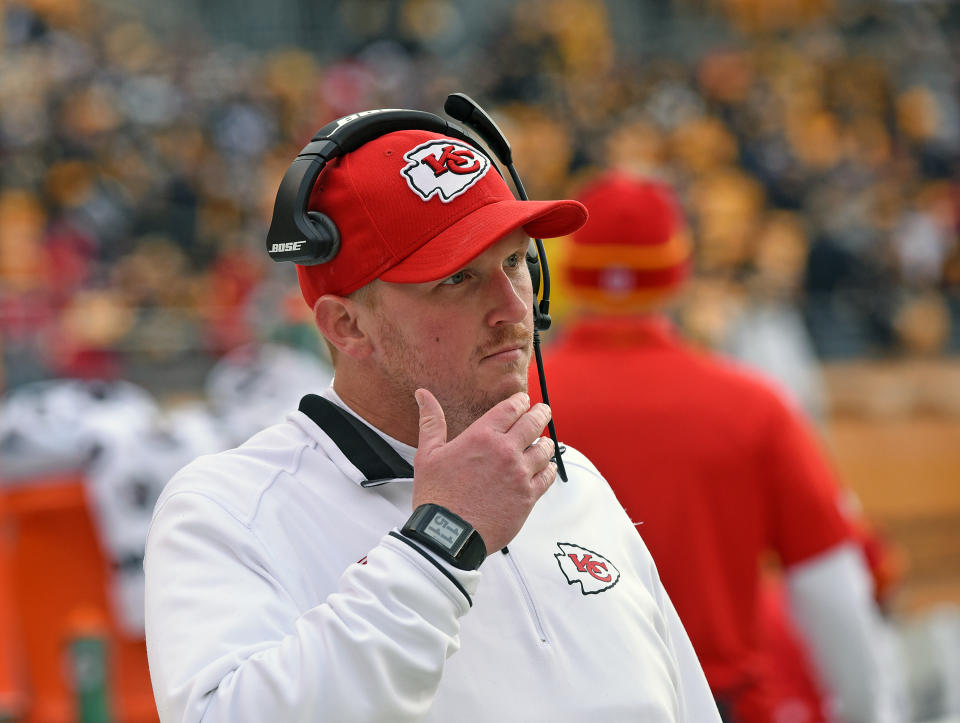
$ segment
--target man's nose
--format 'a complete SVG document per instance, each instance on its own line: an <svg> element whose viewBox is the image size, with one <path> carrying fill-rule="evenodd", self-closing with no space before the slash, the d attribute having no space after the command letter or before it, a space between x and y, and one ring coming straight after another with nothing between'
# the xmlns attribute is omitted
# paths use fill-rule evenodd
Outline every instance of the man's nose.
<svg viewBox="0 0 960 723"><path fill-rule="evenodd" d="M532 310L532 291L529 284L518 283L516 279L501 271L491 279L489 292L492 300L492 308L488 314L487 321L490 326L509 323L518 323L525 318L529 310Z"/></svg>

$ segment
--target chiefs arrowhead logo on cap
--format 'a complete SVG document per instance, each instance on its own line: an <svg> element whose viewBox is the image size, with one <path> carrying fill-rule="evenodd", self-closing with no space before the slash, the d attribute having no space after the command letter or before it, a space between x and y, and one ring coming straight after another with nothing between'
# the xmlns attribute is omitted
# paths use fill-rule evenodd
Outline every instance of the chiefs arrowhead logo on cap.
<svg viewBox="0 0 960 723"><path fill-rule="evenodd" d="M557 546L562 551L554 556L569 584L579 583L584 595L600 593L612 587L619 581L620 573L612 563L601 555L573 543L563 543L558 542Z"/></svg>
<svg viewBox="0 0 960 723"><path fill-rule="evenodd" d="M401 171L411 189L425 201L436 195L445 203L461 195L480 180L489 171L491 164L486 156L462 142L451 139L441 138L418 145L403 156L409 162Z"/></svg>

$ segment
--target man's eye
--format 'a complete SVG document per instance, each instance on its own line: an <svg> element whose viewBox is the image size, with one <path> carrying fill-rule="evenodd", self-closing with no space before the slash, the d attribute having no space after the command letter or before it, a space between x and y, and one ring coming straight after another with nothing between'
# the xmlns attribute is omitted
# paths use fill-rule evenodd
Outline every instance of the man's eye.
<svg viewBox="0 0 960 723"><path fill-rule="evenodd" d="M441 282L442 285L457 285L462 283L466 278L466 272L462 271L459 271Z"/></svg>
<svg viewBox="0 0 960 723"><path fill-rule="evenodd" d="M513 268L517 267L520 263L520 253L514 253L504 261L507 267Z"/></svg>

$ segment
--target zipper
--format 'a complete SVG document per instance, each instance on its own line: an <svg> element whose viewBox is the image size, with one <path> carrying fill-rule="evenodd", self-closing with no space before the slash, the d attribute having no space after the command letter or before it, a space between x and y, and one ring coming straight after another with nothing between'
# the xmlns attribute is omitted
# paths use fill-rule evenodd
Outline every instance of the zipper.
<svg viewBox="0 0 960 723"><path fill-rule="evenodd" d="M543 625L532 596L519 567L515 559L510 553L506 546L500 551L508 561L513 571L535 628L538 638L542 644L550 644Z"/></svg>

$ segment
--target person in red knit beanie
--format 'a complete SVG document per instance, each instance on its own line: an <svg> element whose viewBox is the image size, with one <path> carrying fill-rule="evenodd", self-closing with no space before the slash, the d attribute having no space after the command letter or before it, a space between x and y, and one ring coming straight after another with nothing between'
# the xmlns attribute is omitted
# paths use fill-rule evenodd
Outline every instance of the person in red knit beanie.
<svg viewBox="0 0 960 723"><path fill-rule="evenodd" d="M570 237L563 272L577 309L544 355L552 409L561 441L587 453L608 480L652 553L663 582L688 631L725 720L748 723L784 720L782 671L773 669L774 643L763 639L770 617L762 606L762 563L775 554L782 568L792 618L828 694L822 707L809 684L805 713L794 708L790 720L897 721L878 638L880 622L866 565L841 506L841 491L810 429L776 389L752 372L683 344L664 311L691 271L692 243L680 204L668 185L609 171L586 186L578 198L589 211L588 222Z"/></svg>

